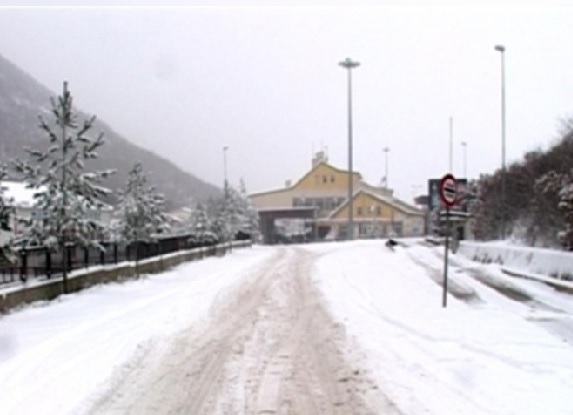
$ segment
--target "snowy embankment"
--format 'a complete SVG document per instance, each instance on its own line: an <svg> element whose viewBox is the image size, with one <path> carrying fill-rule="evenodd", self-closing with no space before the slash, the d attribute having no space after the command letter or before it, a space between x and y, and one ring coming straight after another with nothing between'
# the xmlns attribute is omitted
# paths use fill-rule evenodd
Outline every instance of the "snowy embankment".
<svg viewBox="0 0 573 415"><path fill-rule="evenodd" d="M211 258L198 262L185 264L163 274L149 276L140 280L99 286L74 294L62 296L51 302L40 303L0 318L0 414L65 414L81 412L109 386L109 380L119 375L125 364L141 356L171 335L208 316L208 310L217 296L242 280L245 272L271 256L272 250L257 247L249 250L235 250L232 255L221 258Z"/></svg>
<svg viewBox="0 0 573 415"><path fill-rule="evenodd" d="M534 279L553 281L556 279L563 282L557 283L573 290L573 253L549 249L514 246L499 242L492 242L488 243L467 241L462 241L458 250L458 253L472 260L487 263L495 263L500 265L511 274L517 274ZM547 279L550 275L554 279Z"/></svg>
<svg viewBox="0 0 573 415"><path fill-rule="evenodd" d="M537 414L572 414L573 408L570 392L573 388L573 347L527 318L529 306L511 300L475 280L461 268L452 269L452 278L472 285L481 302L463 301L449 294L447 309L441 307L441 288L431 277L432 270L413 262L413 257L431 259L436 248L415 247L398 249L392 254L380 243L357 242L352 245L312 248L324 251L316 264L315 279L323 291L335 317L345 324L347 337L356 345L356 360L363 362L363 367L404 414Z"/></svg>

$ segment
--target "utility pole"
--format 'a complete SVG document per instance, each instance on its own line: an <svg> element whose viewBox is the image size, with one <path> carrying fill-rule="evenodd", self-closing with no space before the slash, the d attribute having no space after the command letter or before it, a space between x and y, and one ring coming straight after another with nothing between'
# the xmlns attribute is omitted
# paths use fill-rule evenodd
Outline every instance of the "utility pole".
<svg viewBox="0 0 573 415"><path fill-rule="evenodd" d="M71 103L69 99L69 94L67 81L64 81L63 87L62 108L62 116L61 125L63 142L62 143L62 181L61 185L62 199L62 205L58 214L59 230L62 247L62 257L63 265L62 274L63 290L64 294L68 294L68 282L67 278L68 272L69 253L66 244L66 236L63 219L66 213L67 198L66 185L66 166L67 144L66 129L67 123L71 121Z"/></svg>
<svg viewBox="0 0 573 415"><path fill-rule="evenodd" d="M385 154L385 174L384 178L385 188L389 189L388 170L388 154L390 151L391 150L387 147L386 146L383 150L383 151Z"/></svg>
<svg viewBox="0 0 573 415"><path fill-rule="evenodd" d="M449 173L453 173L453 117L450 117L449 120Z"/></svg>
<svg viewBox="0 0 573 415"><path fill-rule="evenodd" d="M505 47L502 45L497 45L493 48L501 54L501 135L502 147L501 151L502 155L501 188L501 215L502 219L501 234L501 239L505 239L506 233L506 148L506 108L505 77Z"/></svg>
<svg viewBox="0 0 573 415"><path fill-rule="evenodd" d="M346 60L339 63L339 65L347 69L348 77L347 75L348 83L348 231L347 240L354 240L353 209L353 171L352 124L352 81L351 70L359 66L359 63L351 60L350 58L346 58Z"/></svg>

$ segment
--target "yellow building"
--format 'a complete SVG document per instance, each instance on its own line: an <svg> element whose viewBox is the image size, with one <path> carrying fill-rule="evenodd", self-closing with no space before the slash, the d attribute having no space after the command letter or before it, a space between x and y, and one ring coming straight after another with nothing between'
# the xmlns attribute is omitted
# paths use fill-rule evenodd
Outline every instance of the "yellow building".
<svg viewBox="0 0 573 415"><path fill-rule="evenodd" d="M250 200L259 213L263 235L267 243L277 242L277 223L283 224L287 221L299 220L303 225L301 233L305 234L306 239L345 239L347 234L348 220L348 171L342 170L330 165L324 152L318 152L312 160L312 168L294 184L287 182L284 188L250 195ZM359 173L353 172L353 211L354 236L360 238L371 238L393 236L416 236L423 234L424 224L424 212L394 197L391 189L366 184Z"/></svg>

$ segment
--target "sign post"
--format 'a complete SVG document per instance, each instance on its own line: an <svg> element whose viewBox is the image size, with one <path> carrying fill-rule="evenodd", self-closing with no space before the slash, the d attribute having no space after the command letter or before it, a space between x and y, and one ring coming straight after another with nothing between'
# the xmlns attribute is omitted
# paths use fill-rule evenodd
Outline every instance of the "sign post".
<svg viewBox="0 0 573 415"><path fill-rule="evenodd" d="M442 307L447 307L448 264L449 236L451 231L450 220L450 208L456 203L456 190L457 188L455 179L453 175L448 173L441 179L439 187L439 192L441 200L446 207L446 229L444 271L443 290Z"/></svg>

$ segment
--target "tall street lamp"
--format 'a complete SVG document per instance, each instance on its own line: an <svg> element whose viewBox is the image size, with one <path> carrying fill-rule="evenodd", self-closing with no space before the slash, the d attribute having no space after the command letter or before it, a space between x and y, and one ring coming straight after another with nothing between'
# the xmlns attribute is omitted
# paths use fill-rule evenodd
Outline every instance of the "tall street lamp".
<svg viewBox="0 0 573 415"><path fill-rule="evenodd" d="M506 152L505 148L506 144L506 114L505 91L505 47L502 45L497 45L493 48L501 54L501 130L502 152L501 188L501 215L502 219L501 234L501 238L505 240L506 216Z"/></svg>
<svg viewBox="0 0 573 415"><path fill-rule="evenodd" d="M463 148L463 178L466 178L467 180L467 142L463 141L462 140L461 145Z"/></svg>
<svg viewBox="0 0 573 415"><path fill-rule="evenodd" d="M359 66L359 63L351 60L350 58L347 58L338 64L348 70L348 79L348 234L347 239L350 240L354 239L353 214L353 170L352 159L353 161L352 152L352 83L351 70Z"/></svg>
<svg viewBox="0 0 573 415"><path fill-rule="evenodd" d="M228 192L227 169L227 154L228 146L223 146L223 153L224 175L224 218L225 222L224 226L225 232L224 231L225 236L224 236L226 240L229 240L230 244L229 250L232 250L232 244L231 239L229 236L229 229L230 223L229 225L228 204Z"/></svg>
<svg viewBox="0 0 573 415"><path fill-rule="evenodd" d="M224 183L225 199L227 196L227 154L228 146L224 146L223 148L223 152L224 170Z"/></svg>
<svg viewBox="0 0 573 415"><path fill-rule="evenodd" d="M384 180L385 188L389 189L388 182L388 154L390 151L391 150L387 147L386 146L383 150L383 151L385 154L385 173Z"/></svg>

